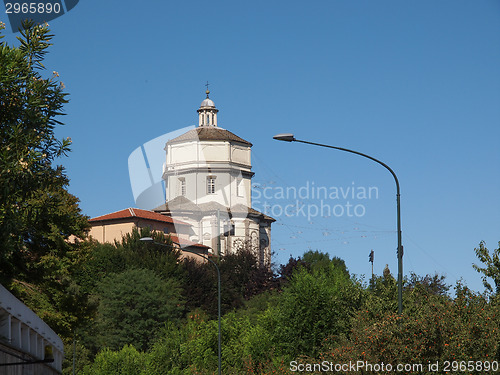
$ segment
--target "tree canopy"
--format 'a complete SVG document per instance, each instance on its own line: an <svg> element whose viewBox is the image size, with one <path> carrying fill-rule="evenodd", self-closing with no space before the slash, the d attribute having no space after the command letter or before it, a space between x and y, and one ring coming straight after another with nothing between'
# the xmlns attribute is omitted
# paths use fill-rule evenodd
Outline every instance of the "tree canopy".
<svg viewBox="0 0 500 375"><path fill-rule="evenodd" d="M132 345L137 349L146 350L155 337L157 332L166 322L182 318L183 304L179 282L173 278L164 279L148 269L130 269L123 272L112 274L104 278L98 285L99 296L100 300L97 321L99 335L98 339L102 347L106 347L117 350L128 344Z"/></svg>
<svg viewBox="0 0 500 375"><path fill-rule="evenodd" d="M70 151L71 138L67 137L61 140L57 139L55 135L56 127L63 124L59 119L63 112L63 107L67 100L67 94L55 71L48 78L43 75L45 68L43 62L53 36L49 32L47 25L37 25L30 21L25 21L19 39L20 46L10 46L5 42L0 42L0 137L2 144L0 152L0 276L4 281L14 276L33 274L33 270L29 270L29 265L51 252L64 252L70 250L66 240L72 235L80 238L88 227L87 219L82 215L78 206L78 199L67 192L68 181L63 168L55 163L56 159Z"/></svg>
<svg viewBox="0 0 500 375"><path fill-rule="evenodd" d="M483 284L487 290L491 293L498 295L500 291L500 241L498 244L498 248L494 250L491 255L489 251L486 247L485 243L481 241L478 248L475 248L476 255L480 261L484 266L482 267L473 263L473 268L477 271L483 275L482 278ZM495 287L494 291L493 288L487 278L492 278Z"/></svg>
<svg viewBox="0 0 500 375"><path fill-rule="evenodd" d="M10 46L4 41L0 41L0 138L2 146L0 150L0 281L20 298L64 338L70 337L76 324L92 316L93 307L73 277L75 266L84 259L86 247L71 239L83 238L88 227L88 222L78 206L78 199L67 191L69 182L63 167L57 164L57 159L70 151L71 138L67 137L59 140L55 135L56 129L64 124L60 121L68 94L64 92L64 85L59 81L57 72L47 73L43 62L53 39L47 25L39 25L27 20L20 31L19 46ZM0 31L5 27L0 22Z"/></svg>

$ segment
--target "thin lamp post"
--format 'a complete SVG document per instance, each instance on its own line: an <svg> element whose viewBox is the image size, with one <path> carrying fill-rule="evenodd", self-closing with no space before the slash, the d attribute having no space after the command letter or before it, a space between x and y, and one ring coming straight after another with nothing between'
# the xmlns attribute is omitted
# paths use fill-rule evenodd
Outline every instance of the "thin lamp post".
<svg viewBox="0 0 500 375"><path fill-rule="evenodd" d="M212 263L215 267L217 271L218 283L218 375L221 375L221 283L220 270L217 264L209 258L203 255L193 251L192 250L182 249L182 251L194 254L199 256ZM160 246L170 247L169 245L157 242L153 238L149 237L143 237L139 239L142 241L153 243ZM171 243L178 245L180 249L181 247L180 243L173 241Z"/></svg>
<svg viewBox="0 0 500 375"><path fill-rule="evenodd" d="M340 147L300 140L296 139L293 134L287 133L275 135L273 138L277 140L289 142L297 142L344 151L362 156L374 161L387 169L391 173L395 180L397 193L396 192L397 206L397 229L398 245L397 249L398 267L398 312L401 316L403 307L402 300L402 283L403 263L402 259L403 253L401 225L400 202L400 187L398 179L395 173L388 165L377 159L368 155L352 150Z"/></svg>

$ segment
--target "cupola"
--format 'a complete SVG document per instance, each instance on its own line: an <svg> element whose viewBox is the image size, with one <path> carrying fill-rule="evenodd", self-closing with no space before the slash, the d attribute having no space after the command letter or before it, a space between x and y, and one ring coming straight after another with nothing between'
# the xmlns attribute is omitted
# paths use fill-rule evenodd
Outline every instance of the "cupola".
<svg viewBox="0 0 500 375"><path fill-rule="evenodd" d="M217 116L218 110L215 106L214 102L209 98L210 91L207 88L206 93L206 98L201 103L200 107L197 111L199 114L199 127L217 127Z"/></svg>

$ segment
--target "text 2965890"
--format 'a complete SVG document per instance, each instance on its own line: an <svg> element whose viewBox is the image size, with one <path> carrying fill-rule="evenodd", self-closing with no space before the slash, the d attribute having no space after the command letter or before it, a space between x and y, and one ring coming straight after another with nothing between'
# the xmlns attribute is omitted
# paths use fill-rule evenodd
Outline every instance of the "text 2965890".
<svg viewBox="0 0 500 375"><path fill-rule="evenodd" d="M46 3L42 2L32 2L28 3L24 2L10 2L5 4L7 14L43 14L49 14L54 13L58 14L62 12L61 4L57 2L53 4L49 2Z"/></svg>

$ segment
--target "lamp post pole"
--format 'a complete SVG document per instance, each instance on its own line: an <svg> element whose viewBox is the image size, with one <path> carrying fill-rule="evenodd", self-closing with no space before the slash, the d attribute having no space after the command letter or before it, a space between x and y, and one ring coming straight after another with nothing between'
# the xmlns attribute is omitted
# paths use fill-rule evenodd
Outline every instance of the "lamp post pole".
<svg viewBox="0 0 500 375"><path fill-rule="evenodd" d="M279 134L273 137L274 139L282 141L303 143L323 147L335 149L359 155L369 159L383 166L391 173L394 178L396 185L397 216L397 230L398 244L397 248L398 268L398 312L401 316L403 307L402 300L402 283L403 263L402 259L403 253L401 225L400 202L400 187L398 179L395 173L388 165L377 159L368 155L352 150L344 148L306 141L295 139L293 134L285 133L287 134Z"/></svg>
<svg viewBox="0 0 500 375"><path fill-rule="evenodd" d="M214 261L207 257L203 255L193 251L192 250L182 249L183 252L193 253L191 254L197 255L210 262L214 265L217 271L218 285L218 375L221 375L221 283L220 270L218 266ZM142 241L150 242L160 246L170 247L169 245L161 243L155 241L150 237L144 237L139 239ZM180 243L172 241L172 243L180 247L181 247Z"/></svg>

